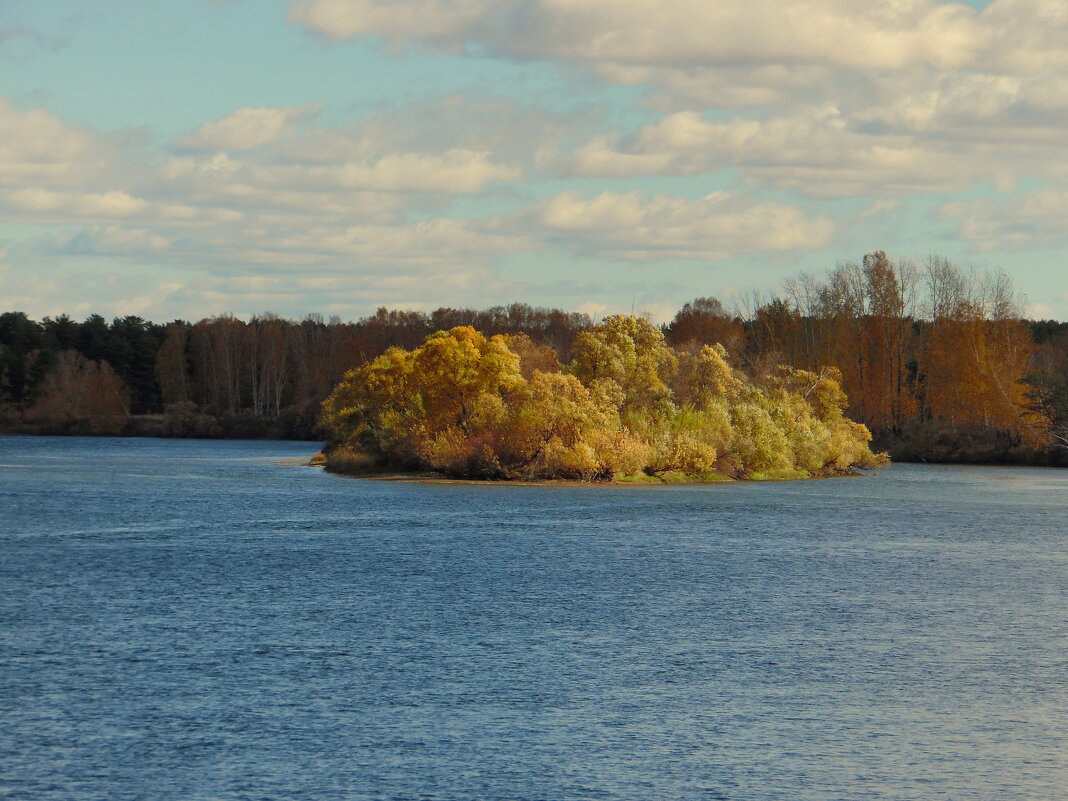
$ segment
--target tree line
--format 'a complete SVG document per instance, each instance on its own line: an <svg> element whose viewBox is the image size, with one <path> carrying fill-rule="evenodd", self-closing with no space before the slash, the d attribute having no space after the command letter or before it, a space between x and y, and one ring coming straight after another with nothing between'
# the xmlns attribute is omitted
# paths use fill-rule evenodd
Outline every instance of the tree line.
<svg viewBox="0 0 1068 801"><path fill-rule="evenodd" d="M999 273L973 273L937 256L917 265L876 252L820 275L799 275L776 297L749 296L730 309L713 297L688 302L662 330L667 346L692 354L707 345L723 344L730 364L758 382L771 379L780 365L819 374L826 367L838 368L849 402L846 412L874 432L876 444L898 458L950 461L1028 461L1057 464L1068 452L1068 323L1026 320L1011 280ZM562 364L572 363L576 338L596 325L588 315L516 303L484 310L442 308L431 312L382 310L352 323L313 315L295 321L264 313L246 321L227 316L159 324L131 316L108 321L95 314L81 323L64 316L36 321L17 311L0 315L0 429L10 432L319 438L320 405L348 370L374 360L392 347L415 350L433 333L469 325L487 337L523 334Z"/></svg>
<svg viewBox="0 0 1068 801"><path fill-rule="evenodd" d="M1023 319L1023 305L1009 278L1002 272L970 273L943 258L931 257L921 267L906 261L893 262L882 252L874 252L858 263L840 265L825 276L802 275L787 283L785 295L757 306L744 327L745 350L753 359L811 369L827 363L839 367L850 399L849 414L875 431L877 441L897 458L945 461L1028 461L1064 463L1068 431L1068 324Z"/></svg>
<svg viewBox="0 0 1068 801"><path fill-rule="evenodd" d="M434 331L470 324L493 334L523 332L557 351L567 352L575 335L592 324L588 315L516 304L483 310L441 308L430 313L382 309L354 323L312 315L293 321L268 313L244 321L229 315L159 324L133 316L108 321L96 314L79 323L65 315L36 322L20 311L0 314L0 430L21 433L86 434L132 434L162 436L317 439L320 405L348 369L377 357L391 347L415 348Z"/></svg>

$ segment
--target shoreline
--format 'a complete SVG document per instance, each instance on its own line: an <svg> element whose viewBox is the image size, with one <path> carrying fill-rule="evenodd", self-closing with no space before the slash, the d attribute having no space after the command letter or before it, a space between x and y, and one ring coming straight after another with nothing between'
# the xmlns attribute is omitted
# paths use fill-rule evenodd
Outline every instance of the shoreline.
<svg viewBox="0 0 1068 801"><path fill-rule="evenodd" d="M255 437L193 437L134 434L52 433L31 432L0 427L0 438L38 438L132 440L140 439L164 441L268 442L318 442L318 438L271 437L267 436ZM893 464L917 464L965 467L1001 467L1044 468L1056 470L1068 470L1068 448L1063 448L1064 456L1058 450L1056 459L1038 459L1034 460L1018 459L957 459L932 456L927 457L914 455L890 459ZM293 461L299 466L311 464L310 459L298 458ZM731 481L764 480L769 479L738 479L724 478L722 484ZM687 483L721 483L720 481L684 482ZM840 476L814 476L811 478L832 478ZM353 477L361 477L354 474L336 473ZM408 474L397 474L401 481ZM614 482L631 485L638 482ZM793 480L789 479L770 479L775 480ZM578 484L589 483L577 481Z"/></svg>
<svg viewBox="0 0 1068 801"><path fill-rule="evenodd" d="M673 476L666 478L653 476L627 477L605 481L570 479L529 479L507 480L452 478L441 474L420 472L347 473L326 469L326 464L294 459L290 460L279 460L278 464L295 465L323 468L326 472L340 477L359 480L404 483L477 485L489 486L604 487L648 488L702 485L722 485L744 483L782 483L795 481L860 478L866 477L866 473L858 471L836 475L763 475L759 477L739 478L724 476L709 478Z"/></svg>

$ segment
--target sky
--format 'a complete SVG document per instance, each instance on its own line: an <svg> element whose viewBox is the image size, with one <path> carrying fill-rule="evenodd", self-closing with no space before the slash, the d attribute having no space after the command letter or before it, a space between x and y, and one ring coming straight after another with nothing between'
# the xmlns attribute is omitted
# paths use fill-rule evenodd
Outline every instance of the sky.
<svg viewBox="0 0 1068 801"><path fill-rule="evenodd" d="M920 265L934 254L976 271L1003 270L1025 296L1029 316L1068 320L1068 9L1065 0L865 0L184 0L178 4L132 0L0 0L0 308L41 316L134 315L157 321L272 312L297 319L311 312L353 320L379 308L487 307L516 301L599 314L642 310L662 322L695 297L717 296L729 304L776 293L801 272L820 274L876 250Z"/></svg>

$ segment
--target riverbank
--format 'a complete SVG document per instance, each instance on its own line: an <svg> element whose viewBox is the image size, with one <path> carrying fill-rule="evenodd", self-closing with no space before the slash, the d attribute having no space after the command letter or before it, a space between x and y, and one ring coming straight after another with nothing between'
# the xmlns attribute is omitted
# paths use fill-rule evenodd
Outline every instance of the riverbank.
<svg viewBox="0 0 1068 801"><path fill-rule="evenodd" d="M731 476L719 473L709 473L694 475L673 471L652 475L642 474L590 480L559 478L535 479L482 479L450 477L441 473L426 471L402 472L398 471L366 472L347 472L330 468L321 453L309 460L284 460L283 464L321 467L333 474L361 480L390 482L473 485L532 486L592 486L615 487L642 487L680 485L725 484L751 482L775 482L862 477L866 473L859 471L840 472L832 474L817 475L798 470L788 470L756 472L748 476Z"/></svg>
<svg viewBox="0 0 1068 801"><path fill-rule="evenodd" d="M204 415L204 420L186 420L177 425L165 415L138 415L128 418L127 424L112 432L94 431L88 421L77 421L64 425L52 425L0 421L0 436L43 436L126 438L288 441L307 441L317 439L319 433L314 426L307 424L291 425L285 421L276 420L273 425L263 425L264 418L239 415L225 418ZM874 450L887 452L894 463L988 466L1023 466L1068 468L1068 448L1027 449L1005 437L964 433L958 431L905 436L876 433L872 445ZM641 476L636 480L621 483L693 483L671 480L644 482ZM705 483L733 479L726 477L708 479Z"/></svg>
<svg viewBox="0 0 1068 801"><path fill-rule="evenodd" d="M218 416L183 407L165 414L146 414L104 419L94 418L74 418L46 421L28 421L12 416L6 419L0 418L0 436L72 436L139 437L170 439L268 440L285 441L305 441L319 439L314 415L310 413L266 417L249 414L238 414Z"/></svg>
<svg viewBox="0 0 1068 801"><path fill-rule="evenodd" d="M1050 444L1042 448L1010 432L974 426L950 425L942 421L909 422L899 431L873 431L873 449L887 452L894 462L968 465L1060 467L1068 467L1068 447Z"/></svg>

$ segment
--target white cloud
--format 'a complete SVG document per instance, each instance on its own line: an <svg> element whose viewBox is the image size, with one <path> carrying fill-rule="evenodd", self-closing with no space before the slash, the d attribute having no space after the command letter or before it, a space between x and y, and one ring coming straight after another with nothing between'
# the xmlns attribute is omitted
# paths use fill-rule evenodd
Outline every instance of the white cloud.
<svg viewBox="0 0 1068 801"><path fill-rule="evenodd" d="M150 201L121 190L101 192L59 192L36 187L0 193L0 209L5 209L27 221L61 223L87 222L114 219L153 220L174 224L180 224L207 221L232 222L242 219L241 213L229 209L199 207L187 204Z"/></svg>
<svg viewBox="0 0 1068 801"><path fill-rule="evenodd" d="M609 307L605 304L592 301L586 301L576 307L576 311L580 313L587 314L593 321L598 321L604 313Z"/></svg>
<svg viewBox="0 0 1068 801"><path fill-rule="evenodd" d="M755 201L720 191L696 200L635 192L621 193L605 192L588 199L575 192L566 192L548 199L536 210L537 220L551 239L577 249L615 258L640 261L662 258L716 260L742 253L813 248L825 245L834 233L833 223L825 217L811 217L796 207L775 202Z"/></svg>
<svg viewBox="0 0 1068 801"><path fill-rule="evenodd" d="M885 199L873 202L870 206L857 213L856 217L861 220L880 216L891 213L897 210L901 205L900 201L893 199Z"/></svg>
<svg viewBox="0 0 1068 801"><path fill-rule="evenodd" d="M834 85L836 73L832 67L818 66L744 63L682 68L608 63L594 65L595 73L604 81L625 86L657 87L658 93L645 101L648 105L665 110L684 108L740 108L782 105L797 95L801 95Z"/></svg>
<svg viewBox="0 0 1068 801"><path fill-rule="evenodd" d="M539 145L534 165L574 176L615 179L659 175L683 176L739 168L747 185L823 197L896 196L964 190L986 181L1007 192L1024 176L1068 178L1065 132L1068 127L1068 6L1061 0L995 0L982 11L938 0L883 0L862 5L850 0L642 0L621 4L615 0L442 0L300 0L292 4L289 19L333 40L373 36L453 51L466 49L521 61L535 59L583 64L603 81L648 89L640 102L665 112L662 119L635 133L627 129L592 133L569 147L557 130L555 143Z"/></svg>
<svg viewBox="0 0 1068 801"><path fill-rule="evenodd" d="M180 316L193 319L203 316L206 309L227 310L244 317L264 311L295 307L315 310L351 319L384 305L388 307L429 310L444 305L464 306L482 301L484 305L501 286L487 269L472 268L465 270L439 270L428 275L376 274L359 274L359 281L350 273L308 283L297 273L255 276L208 276L175 292L167 299L165 312L152 314L156 320Z"/></svg>
<svg viewBox="0 0 1068 801"><path fill-rule="evenodd" d="M1044 303L1033 303L1027 305L1025 313L1029 319L1037 320L1052 319L1056 319L1056 311L1051 305Z"/></svg>
<svg viewBox="0 0 1068 801"><path fill-rule="evenodd" d="M501 3L496 0L454 0L444 3L439 0L414 0L398 3L381 3L374 0L295 0L288 17L336 41L366 34L379 35L393 38L414 37L444 41L451 37L462 37L483 24L489 16L501 10Z"/></svg>
<svg viewBox="0 0 1068 801"><path fill-rule="evenodd" d="M57 192L39 188L29 188L12 192L7 195L7 201L13 207L30 212L37 212L46 214L58 212L93 217L125 217L144 212L148 205L143 199L134 197L122 191L99 193L83 193Z"/></svg>
<svg viewBox="0 0 1068 801"><path fill-rule="evenodd" d="M383 197L386 193L413 192L464 194L479 192L492 182L517 180L523 173L518 167L493 162L486 153L455 150L442 153L393 153L362 162L347 162L330 165L290 163L265 163L254 160L237 161L181 157L170 159L162 165L158 177L193 192L202 199L213 197L238 205L268 207L300 206L321 211L353 211L374 205L384 208L395 206L395 202ZM368 204L361 203L361 198L368 198Z"/></svg>
<svg viewBox="0 0 1068 801"><path fill-rule="evenodd" d="M850 104L856 123L885 131L972 143L995 143L999 145L1064 145L1063 131L1068 121L1068 78L1058 71L1022 76L1001 75L988 72L966 72L939 74L917 71L907 76L873 81L869 87L871 96L866 104L855 98Z"/></svg>
<svg viewBox="0 0 1068 801"><path fill-rule="evenodd" d="M431 191L464 193L477 192L493 181L511 181L521 177L519 168L492 163L489 154L457 149L439 155L411 153L389 154L371 163L349 163L340 168L339 181L344 187L396 191Z"/></svg>
<svg viewBox="0 0 1068 801"><path fill-rule="evenodd" d="M311 210L340 212L349 207L356 192L356 205L362 214L376 203L384 209L397 204L381 198L382 193L401 192L464 194L479 192L491 183L516 181L524 175L521 166L501 161L486 149L463 141L464 132L446 133L430 119L422 119L422 108L411 111L415 119L403 119L396 112L371 116L338 128L283 128L259 137L256 149L220 151L212 146L203 153L175 155L161 166L158 177L205 200L214 196L242 206L304 206ZM443 135L420 143L410 132L424 129L437 130ZM479 126L475 123L466 132L468 139L478 139ZM247 108L223 119L230 120ZM361 198L373 200L362 204Z"/></svg>
<svg viewBox="0 0 1068 801"><path fill-rule="evenodd" d="M1068 176L1063 131L1068 128L1068 92L1063 107L1051 106L1041 114L999 115L994 109L1001 106L993 91L987 96L972 86L965 93L949 82L946 96L929 89L922 105L915 96L904 96L895 103L874 102L849 110L832 103L790 106L763 116L735 116L729 119L711 118L695 110L674 111L632 133L598 134L576 149L560 168L567 174L595 177L630 177L653 174L691 175L738 167L749 184L784 189L816 197L894 196L963 190L987 180L1004 192L1013 188L1021 175ZM1024 103L1027 92L1020 88L1013 102ZM975 83L974 75L962 83ZM1006 78L1002 83L1020 85ZM963 100L966 93L975 103Z"/></svg>
<svg viewBox="0 0 1068 801"><path fill-rule="evenodd" d="M593 137L569 158L571 171L579 176L620 178L647 175L680 173L688 171L682 167L676 154L669 152L641 152L629 151L618 148L615 141L618 138L608 135L600 134Z"/></svg>
<svg viewBox="0 0 1068 801"><path fill-rule="evenodd" d="M799 108L790 116L759 119L740 117L725 121L710 120L693 111L670 113L627 139L598 136L576 151L569 167L579 176L613 176L655 174L691 175L733 167L741 168L748 181L819 197L838 197L897 194L968 188L973 182L999 173L1005 166L970 158L939 142L919 142L910 137L894 134L870 134L855 129L840 110L832 106Z"/></svg>
<svg viewBox="0 0 1068 801"><path fill-rule="evenodd" d="M684 68L746 64L821 65L854 70L897 70L923 62L941 70L993 66L1008 72L1034 72L1068 65L1068 53L1063 46L1068 28L1064 4L1058 0L996 0L981 13L959 3L942 3L935 0L897 0L859 4L852 0L637 0L624 3L611 0L404 0L297 0L291 7L289 19L333 40L375 35L396 41L412 40L450 50L475 44L509 57L555 59L604 64Z"/></svg>
<svg viewBox="0 0 1068 801"><path fill-rule="evenodd" d="M206 123L191 134L177 138L176 143L181 149L213 151L237 151L252 150L275 140L295 123L316 115L321 111L321 104L315 103L301 106L271 107L243 107L222 118Z"/></svg>
<svg viewBox="0 0 1068 801"><path fill-rule="evenodd" d="M663 301L653 302L647 301L641 303L636 312L641 315L646 316L655 324L660 325L670 323L677 313L679 308L678 304L667 301Z"/></svg>
<svg viewBox="0 0 1068 801"><path fill-rule="evenodd" d="M282 186L348 189L393 192L436 192L462 194L481 191L487 184L496 181L512 181L521 177L522 171L514 166L493 163L487 153L454 148L444 153L389 153L376 158L327 166L294 164L286 165L260 165L248 172L262 183Z"/></svg>
<svg viewBox="0 0 1068 801"><path fill-rule="evenodd" d="M1066 235L1064 222L1068 217L1068 191L1045 189L1023 194L1016 193L1000 198L992 198L946 203L937 210L942 218L959 221L959 236L972 243L976 250L987 251L998 249L1024 249L1048 247L1051 243L1063 245Z"/></svg>
<svg viewBox="0 0 1068 801"><path fill-rule="evenodd" d="M4 97L0 97L0 186L24 187L30 184L53 186L68 186L99 177L113 162L110 152L112 146L105 137L91 131L68 124L56 115L44 109L19 110Z"/></svg>
<svg viewBox="0 0 1068 801"><path fill-rule="evenodd" d="M479 261L490 255L508 253L536 247L536 243L523 233L495 230L492 222L444 218L394 225L358 225L341 228L327 227L291 231L273 241L277 250L305 254L313 254L325 260L335 260L339 256L359 256L362 264L370 268L402 264L412 267L423 265L461 264L468 260Z"/></svg>
<svg viewBox="0 0 1068 801"><path fill-rule="evenodd" d="M227 269L265 269L275 265L328 265L357 256L372 270L391 264L438 264L480 260L530 244L524 235L491 230L477 221L455 220L440 212L450 195L480 193L493 183L515 181L524 174L520 166L499 161L486 151L457 145L440 151L390 148L390 129L376 117L340 128L297 129L292 122L316 111L317 106L242 110L201 128L195 136L210 151L176 154L153 165L151 155L124 154L123 139L76 128L46 110L18 111L4 100L0 108L0 160L15 167L0 174L0 212L12 222L85 228L38 240L40 252L122 255L182 265L205 262L230 265ZM253 137L246 128L250 112L272 112L259 121L266 130ZM330 161L314 144L330 139L336 160Z"/></svg>

